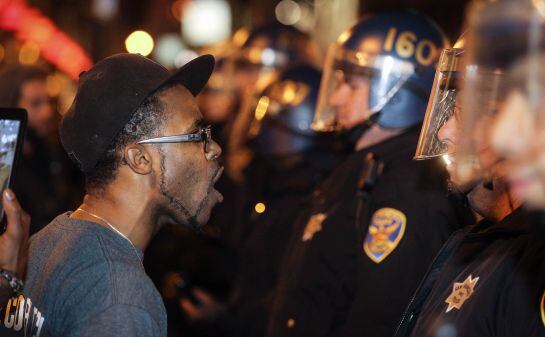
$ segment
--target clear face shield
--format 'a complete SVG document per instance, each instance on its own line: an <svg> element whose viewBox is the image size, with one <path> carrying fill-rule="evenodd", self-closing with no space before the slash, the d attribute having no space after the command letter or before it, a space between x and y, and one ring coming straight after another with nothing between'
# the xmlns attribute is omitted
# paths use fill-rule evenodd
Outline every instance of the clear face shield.
<svg viewBox="0 0 545 337"><path fill-rule="evenodd" d="M464 182L479 180L485 181L508 178L512 163L521 163L519 156L533 148L539 143L544 124L540 112L544 103L545 87L541 79L542 57L545 38L544 17L536 6L539 1L502 0L491 3L473 5L468 14L469 31L467 49L468 59L462 89L460 93L460 141L456 148L456 162L455 175L457 180Z"/></svg>
<svg viewBox="0 0 545 337"><path fill-rule="evenodd" d="M463 49L457 49L456 48L443 50L438 64L432 89L427 109L414 159L417 160L424 160L437 157L442 156L448 165L454 152L454 145L447 135L440 134L441 130L445 130L448 126L444 125L452 118L456 118L455 113L457 108L456 103L456 99L463 73L463 57L465 53Z"/></svg>
<svg viewBox="0 0 545 337"><path fill-rule="evenodd" d="M235 80L235 85L241 88L243 92L247 93L252 91L257 92L264 89L268 85L273 82L277 74L278 70L286 66L290 62L286 53L269 48L251 47L246 47L238 51L234 68Z"/></svg>
<svg viewBox="0 0 545 337"><path fill-rule="evenodd" d="M252 152L248 146L249 142L254 141L260 131L263 122L265 118L273 117L277 117L286 105L297 105L306 98L309 92L310 88L303 83L298 83L291 81L273 82L269 83L263 88L256 89L254 93L247 96L241 104L239 113L235 119L229 138L228 146L229 150L227 160L227 172L233 180L242 181L243 177L243 171L249 163L253 156ZM304 125L303 121L299 126L302 132L306 129L310 131L310 120ZM277 72L275 72L274 78L276 78ZM275 118L271 118L268 120L276 120Z"/></svg>
<svg viewBox="0 0 545 337"><path fill-rule="evenodd" d="M381 55L375 52L353 51L340 48L335 44L329 48L325 61L316 114L311 128L317 131L333 131L349 129L371 118L383 108L401 88L415 71L413 64L388 55Z"/></svg>

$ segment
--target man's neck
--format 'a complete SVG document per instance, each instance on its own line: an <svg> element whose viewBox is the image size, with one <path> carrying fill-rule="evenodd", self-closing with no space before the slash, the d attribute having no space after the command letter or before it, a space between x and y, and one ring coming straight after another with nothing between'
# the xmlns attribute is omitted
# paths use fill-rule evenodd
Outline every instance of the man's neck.
<svg viewBox="0 0 545 337"><path fill-rule="evenodd" d="M72 217L100 224L106 228L115 232L110 226L113 227L121 233L136 247L143 251L145 250L151 239L157 231L158 225L154 212L143 200L135 200L134 195L130 195L125 193L113 193L106 191L98 196L97 195L87 194L79 208L85 211L77 211L72 214Z"/></svg>
<svg viewBox="0 0 545 337"><path fill-rule="evenodd" d="M356 143L355 147L355 151L358 151L380 143L384 141L394 137L402 133L405 129L397 129L391 130L382 128L377 124L375 124L366 131L361 136Z"/></svg>

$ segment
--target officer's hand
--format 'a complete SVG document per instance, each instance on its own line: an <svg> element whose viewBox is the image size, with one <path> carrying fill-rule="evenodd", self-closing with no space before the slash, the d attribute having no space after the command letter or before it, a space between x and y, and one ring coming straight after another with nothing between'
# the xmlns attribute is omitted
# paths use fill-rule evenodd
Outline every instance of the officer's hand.
<svg viewBox="0 0 545 337"><path fill-rule="evenodd" d="M185 313L187 317L190 321L197 322L207 322L212 321L222 313L225 309L225 305L217 300L210 294L200 289L196 288L192 293L199 303L197 305L188 299L180 299L180 307Z"/></svg>
<svg viewBox="0 0 545 337"><path fill-rule="evenodd" d="M9 188L3 191L2 201L2 205L6 215L7 223L7 229L0 237L0 268L7 270L16 274L22 278L26 269L26 265L28 256L28 241L30 222L30 217L21 207L14 193Z"/></svg>

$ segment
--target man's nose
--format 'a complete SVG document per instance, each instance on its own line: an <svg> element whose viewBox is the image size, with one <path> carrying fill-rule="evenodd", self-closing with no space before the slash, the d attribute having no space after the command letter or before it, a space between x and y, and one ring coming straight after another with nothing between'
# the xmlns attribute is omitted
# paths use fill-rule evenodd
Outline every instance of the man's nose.
<svg viewBox="0 0 545 337"><path fill-rule="evenodd" d="M221 147L218 143L213 140L210 140L207 151L205 154L206 158L208 161L212 161L217 159L221 156L222 152L222 148Z"/></svg>

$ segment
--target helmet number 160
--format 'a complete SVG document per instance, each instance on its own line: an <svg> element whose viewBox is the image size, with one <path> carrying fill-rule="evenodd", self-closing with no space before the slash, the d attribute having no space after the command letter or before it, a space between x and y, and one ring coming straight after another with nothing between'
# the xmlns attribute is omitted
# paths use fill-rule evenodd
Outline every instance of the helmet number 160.
<svg viewBox="0 0 545 337"><path fill-rule="evenodd" d="M388 52L392 51L395 47L395 51L401 58L409 58L414 55L417 62L422 65L425 66L431 65L435 60L438 52L437 48L433 42L427 39L418 40L417 36L413 32L405 31L398 33L396 28L393 27L389 29L384 45L384 50Z"/></svg>

